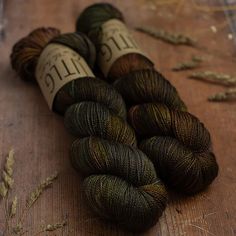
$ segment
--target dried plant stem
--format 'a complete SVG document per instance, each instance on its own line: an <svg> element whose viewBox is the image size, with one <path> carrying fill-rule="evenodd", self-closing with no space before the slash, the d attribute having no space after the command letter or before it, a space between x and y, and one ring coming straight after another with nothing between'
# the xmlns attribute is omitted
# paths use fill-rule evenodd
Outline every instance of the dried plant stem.
<svg viewBox="0 0 236 236"><path fill-rule="evenodd" d="M22 212L19 218L19 220L17 224L17 226L20 225L22 225L27 214L29 209L26 207L25 207Z"/></svg>
<svg viewBox="0 0 236 236"><path fill-rule="evenodd" d="M168 32L162 29L160 29L152 27L141 26L136 28L136 30L137 30L144 33L168 43L175 45L183 45L190 46L194 47L196 45L196 41L188 36L184 35L184 34Z"/></svg>
<svg viewBox="0 0 236 236"><path fill-rule="evenodd" d="M209 97L208 96L208 100L214 102L218 102L229 101L236 100L236 88L232 89L230 89L220 93L218 93Z"/></svg>
<svg viewBox="0 0 236 236"><path fill-rule="evenodd" d="M58 173L57 172L52 175L48 177L37 186L30 194L27 200L26 201L26 206L23 210L21 215L19 219L19 223L22 224L29 210L39 198L46 189L52 185L54 180L58 177Z"/></svg>
<svg viewBox="0 0 236 236"><path fill-rule="evenodd" d="M16 235L22 235L27 232L27 230L25 231L23 230L23 226L19 223L14 227L12 229L12 233L14 233Z"/></svg>
<svg viewBox="0 0 236 236"><path fill-rule="evenodd" d="M27 230L23 230L23 227L22 227L18 229L16 227L13 231L13 235L14 234L18 236L21 236L27 233L29 231Z"/></svg>
<svg viewBox="0 0 236 236"><path fill-rule="evenodd" d="M12 187L14 182L13 175L14 156L14 150L12 149L10 149L4 165L4 169L2 172L2 180L0 183L0 198L4 199L5 201L4 207L5 217L5 223L4 234L7 234L9 230L9 226L10 212L8 201L9 193L9 191Z"/></svg>
<svg viewBox="0 0 236 236"><path fill-rule="evenodd" d="M10 220L15 216L16 212L17 205L18 201L16 195L11 202L10 206L9 207L8 198L8 194L5 200L5 223L4 232L5 234L3 235L9 235L7 234L11 235L9 231L10 229Z"/></svg>
<svg viewBox="0 0 236 236"><path fill-rule="evenodd" d="M9 214L10 218L14 217L16 214L17 205L18 201L17 197L16 195L12 201L10 209L10 213Z"/></svg>
<svg viewBox="0 0 236 236"><path fill-rule="evenodd" d="M0 182L0 195L3 199L7 194L8 190L4 182Z"/></svg>
<svg viewBox="0 0 236 236"><path fill-rule="evenodd" d="M44 181L40 183L40 185L36 187L36 189L32 192L31 193L29 197L26 202L27 209L28 208L30 208L38 199L41 195L45 189L47 189L51 184L52 186L53 181L58 177L58 173L56 173L51 176L47 177Z"/></svg>
<svg viewBox="0 0 236 236"><path fill-rule="evenodd" d="M26 234L29 230L24 230L23 226L23 222L29 210L35 203L40 197L44 191L52 185L54 180L59 176L57 172L47 178L38 185L29 195L28 199L27 199L25 208L23 210L15 227L10 226L10 221L16 214L18 202L17 195L13 198L10 205L8 201L9 195L9 191L12 187L14 182L13 176L14 154L13 148L11 149L7 157L4 165L4 169L2 172L2 180L0 183L0 200L3 199L4 201L5 221L5 225L3 235L7 236L10 235L16 235L21 236ZM66 221L54 224L49 224L44 227L40 232L41 233L48 231L54 231L63 227L66 225ZM0 174L1 176L1 171Z"/></svg>
<svg viewBox="0 0 236 236"><path fill-rule="evenodd" d="M8 205L8 192L5 198L4 210L5 212L5 223L4 232L6 235L9 231L9 220Z"/></svg>
<svg viewBox="0 0 236 236"><path fill-rule="evenodd" d="M220 84L226 86L235 86L236 84L236 77L230 75L217 73L209 71L205 71L203 72L197 72L193 73L188 77L190 78L197 79L214 83Z"/></svg>
<svg viewBox="0 0 236 236"><path fill-rule="evenodd" d="M33 236L36 236L40 234L48 231L52 232L62 228L66 226L67 222L65 221L62 222L53 224L49 224L43 227L44 228L34 234Z"/></svg>
<svg viewBox="0 0 236 236"><path fill-rule="evenodd" d="M192 57L191 60L192 61L188 61L182 62L178 64L173 68L171 69L174 71L180 71L194 69L199 67L203 60L200 58L196 57Z"/></svg>
<svg viewBox="0 0 236 236"><path fill-rule="evenodd" d="M7 155L6 161L4 166L4 170L2 172L2 181L0 183L0 196L1 198L5 198L10 188L11 189L12 187L14 182L13 175L14 156L14 151L12 148L9 152L8 157Z"/></svg>

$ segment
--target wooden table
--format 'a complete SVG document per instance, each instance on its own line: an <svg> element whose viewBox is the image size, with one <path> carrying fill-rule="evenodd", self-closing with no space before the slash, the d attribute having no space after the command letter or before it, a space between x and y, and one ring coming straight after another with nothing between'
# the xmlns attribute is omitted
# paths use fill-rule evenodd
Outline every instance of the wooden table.
<svg viewBox="0 0 236 236"><path fill-rule="evenodd" d="M6 4L6 11L7 23L5 39L0 45L0 163L2 167L6 156L11 146L15 149L16 164L14 170L15 184L8 197L9 202L16 194L19 200L16 217L11 222L14 226L24 207L26 198L39 182L56 171L60 173L52 188L45 191L26 216L24 224L24 228L29 231L24 235L34 235L39 230L41 225L57 223L66 220L68 224L61 230L40 234L43 235L99 235L103 236L118 235L130 235L115 226L105 223L92 214L83 200L81 188L82 180L78 173L71 167L68 152L72 139L65 129L63 123L63 118L51 112L48 108L40 91L36 85L21 81L10 67L9 57L12 46L15 42L35 28L41 26L51 26L60 28L64 32L73 31L76 18L83 8L95 1L33 0L29 1L17 0L9 0ZM192 197L171 196L169 204L158 224L143 235L155 236L182 235L236 235L236 222L235 217L236 207L235 182L236 136L236 103L211 103L207 101L207 97L224 89L220 86L187 79L188 72L175 73L170 70L176 63L190 58L192 54L205 57L206 61L201 69L235 74L235 62L229 58L236 53L234 42L228 38L229 29L223 24L224 18L222 13L209 12L203 9L199 9L193 6L191 1L166 1L165 6L159 1L130 0L132 1L108 1L118 6L125 15L128 24L132 27L140 25L150 25L174 31L184 32L197 38L201 44L209 48L211 54L183 46L177 47L164 43L139 32L133 32L142 48L148 53L158 69L175 85L188 106L190 111L201 119L211 132L215 151L220 168L219 176L209 188L204 192ZM0 200L0 236L4 225L4 202ZM216 26L219 32L213 33L210 26Z"/></svg>

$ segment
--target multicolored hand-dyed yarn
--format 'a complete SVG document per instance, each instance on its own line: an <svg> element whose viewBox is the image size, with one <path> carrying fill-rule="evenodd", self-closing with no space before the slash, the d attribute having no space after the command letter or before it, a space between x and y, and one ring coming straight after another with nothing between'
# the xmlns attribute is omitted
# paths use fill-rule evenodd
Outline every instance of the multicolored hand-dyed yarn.
<svg viewBox="0 0 236 236"><path fill-rule="evenodd" d="M218 173L218 166L212 150L210 135L208 131L200 121L194 116L187 112L186 106L179 96L176 90L159 72L155 71L151 62L139 54L130 53L121 57L114 62L108 74L107 79L113 82L115 80L114 85L121 94L129 107L129 118L131 124L142 141L140 147L153 162L160 177L168 186L179 192L189 194L193 194L204 189L214 180ZM89 6L83 11L77 20L76 25L76 29L87 34L94 43L98 52L101 50L101 35L103 35L102 28L103 24L112 19L116 19L125 22L121 12L110 4L100 3Z"/></svg>
<svg viewBox="0 0 236 236"><path fill-rule="evenodd" d="M65 126L78 139L73 142L71 149L71 157L75 168L85 175L84 186L85 197L88 203L97 214L102 217L132 231L140 231L148 228L155 224L165 208L167 200L167 194L164 186L158 178L153 163L149 160L145 154L136 147L136 139L134 131L125 120L126 118L126 108L121 96L114 88L98 78L84 77L72 81L63 86L57 94L54 100L53 110L58 113L65 115ZM93 67L95 56L95 48L88 38L84 34L78 33L60 34L59 30L52 28L40 28L35 30L14 45L11 56L11 60L12 66L23 80L35 80L35 71L40 55L46 46L52 43L66 46L72 49L82 56L90 67Z"/></svg>

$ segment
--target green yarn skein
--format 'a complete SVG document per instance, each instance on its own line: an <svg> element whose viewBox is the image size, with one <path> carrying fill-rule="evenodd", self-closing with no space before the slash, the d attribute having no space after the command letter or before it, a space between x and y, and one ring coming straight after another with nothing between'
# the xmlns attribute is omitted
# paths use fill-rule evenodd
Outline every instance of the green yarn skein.
<svg viewBox="0 0 236 236"><path fill-rule="evenodd" d="M179 96L175 88L158 72L154 70L153 65L150 61L136 53L129 53L117 59L111 67L106 80L115 81L114 85L123 97L129 108L129 120L141 140L140 148L152 160L159 175L163 182L176 191L187 194L194 194L206 188L216 177L218 173L218 166L213 151L209 132L197 118L188 112L186 106ZM116 8L110 4L104 3L97 3L86 8L77 19L76 26L76 30L81 31L88 35L95 45L98 52L101 48L102 25L113 18L125 22L122 13Z"/></svg>
<svg viewBox="0 0 236 236"><path fill-rule="evenodd" d="M57 94L54 101L53 110L65 116L65 126L77 139L73 142L70 153L72 162L75 168L81 172L85 177L83 185L85 198L92 209L96 213L101 217L111 221L115 222L122 227L132 231L139 231L147 229L155 224L165 208L167 200L167 194L164 186L158 178L154 167L152 163L143 152L136 148L136 138L133 129L126 123L126 110L125 105L119 93L112 87L100 79L96 78L84 77L86 78L79 78L68 83L61 88ZM84 34L78 33L61 34L57 29L51 28L40 28L35 30L15 44L12 51L11 58L12 67L16 70L20 77L25 80L35 80L35 70L40 55L47 44L54 43L61 44L71 48L84 58L90 67L94 65L95 53L94 46Z"/></svg>

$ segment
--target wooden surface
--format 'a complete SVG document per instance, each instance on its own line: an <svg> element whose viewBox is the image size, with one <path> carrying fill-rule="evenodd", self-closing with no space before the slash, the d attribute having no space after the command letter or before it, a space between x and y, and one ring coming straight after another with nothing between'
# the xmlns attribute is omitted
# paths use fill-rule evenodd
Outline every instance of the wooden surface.
<svg viewBox="0 0 236 236"><path fill-rule="evenodd" d="M21 213L27 196L40 181L56 171L60 173L52 188L45 191L26 217L24 227L29 231L25 235L32 235L39 230L42 224L56 223L66 219L68 224L64 229L49 233L43 233L40 235L99 235L103 236L118 235L131 235L119 229L115 226L102 222L90 212L82 198L81 189L82 181L78 173L74 171L70 164L68 152L72 139L65 129L63 123L63 118L49 111L37 85L28 84L20 80L10 66L9 57L12 45L19 39L35 28L41 26L51 26L60 28L64 32L73 31L76 18L83 8L95 1L63 0L8 0L6 4L6 11L7 23L5 40L0 45L0 163L2 167L6 155L11 146L15 149L16 164L14 173L15 185L9 196L9 200L17 194L19 201L16 219ZM192 54L205 56L207 61L201 69L235 74L235 63L230 59L230 55L235 55L236 50L232 40L228 40L229 29L222 24L224 17L222 13L215 13L200 11L193 7L190 1L179 1L179 4L158 5L161 1L130 0L132 1L109 1L118 6L125 15L128 24L132 27L139 25L151 25L174 31L181 31L198 38L201 45L207 46L212 51L211 55L204 52L182 46L175 47L156 40L142 33L134 32L135 37L139 41L142 48L148 53L158 69L175 85L188 106L190 111L201 119L211 132L214 148L220 168L219 176L206 191L195 196L186 198L171 195L169 205L157 225L143 235L151 236L186 235L236 235L236 198L235 194L236 126L236 103L213 103L207 102L207 97L225 89L219 86L187 79L188 72L171 72L171 68L178 62L190 58ZM0 236L4 226L4 205L0 201ZM217 33L213 33L209 27L213 25L221 27ZM167 3L176 1L166 1Z"/></svg>

